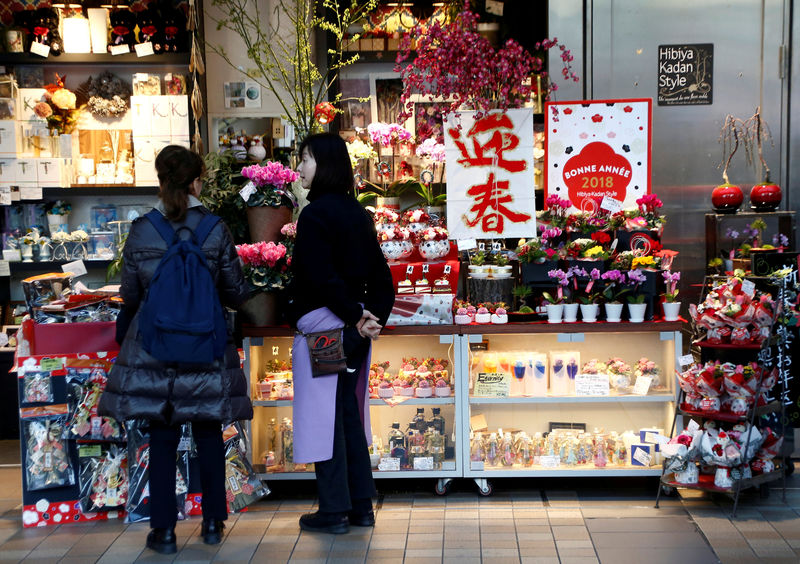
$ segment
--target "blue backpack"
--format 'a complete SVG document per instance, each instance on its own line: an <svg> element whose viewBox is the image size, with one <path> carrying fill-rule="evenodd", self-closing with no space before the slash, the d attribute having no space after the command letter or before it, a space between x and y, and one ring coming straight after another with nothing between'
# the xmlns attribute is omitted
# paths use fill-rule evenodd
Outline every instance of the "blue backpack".
<svg viewBox="0 0 800 564"><path fill-rule="evenodd" d="M227 341L227 329L223 311L213 277L208 267L202 245L220 218L213 215L205 215L189 239L179 238L179 232L189 227L181 227L176 231L158 210L154 209L145 215L168 245L168 249L161 260L153 276L139 313L139 329L144 350L158 360L167 363L190 364L207 364L223 357Z"/></svg>

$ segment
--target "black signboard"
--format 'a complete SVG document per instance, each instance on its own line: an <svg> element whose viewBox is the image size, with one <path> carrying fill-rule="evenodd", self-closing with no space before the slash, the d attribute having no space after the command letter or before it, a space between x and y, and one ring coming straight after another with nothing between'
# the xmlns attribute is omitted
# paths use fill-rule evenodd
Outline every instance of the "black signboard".
<svg viewBox="0 0 800 564"><path fill-rule="evenodd" d="M712 104L713 82L713 44L690 44L686 45L659 45L658 50L658 92L657 101L658 105L701 105Z"/></svg>

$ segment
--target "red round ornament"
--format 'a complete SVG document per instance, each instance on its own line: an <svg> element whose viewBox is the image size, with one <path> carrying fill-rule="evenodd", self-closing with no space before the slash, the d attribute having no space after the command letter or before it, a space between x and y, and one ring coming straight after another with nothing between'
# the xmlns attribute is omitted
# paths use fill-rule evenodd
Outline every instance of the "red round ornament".
<svg viewBox="0 0 800 564"><path fill-rule="evenodd" d="M712 205L717 213L735 213L743 202L744 198L743 193L740 187L729 183L724 183L714 188L711 197Z"/></svg>
<svg viewBox="0 0 800 564"><path fill-rule="evenodd" d="M753 186L750 193L751 208L755 211L760 212L774 211L779 207L782 197L782 192L780 187L776 184L769 182L765 182L761 184Z"/></svg>
<svg viewBox="0 0 800 564"><path fill-rule="evenodd" d="M321 124L327 124L333 121L336 112L334 107L332 103L328 102L322 102L315 106L314 114L314 118Z"/></svg>

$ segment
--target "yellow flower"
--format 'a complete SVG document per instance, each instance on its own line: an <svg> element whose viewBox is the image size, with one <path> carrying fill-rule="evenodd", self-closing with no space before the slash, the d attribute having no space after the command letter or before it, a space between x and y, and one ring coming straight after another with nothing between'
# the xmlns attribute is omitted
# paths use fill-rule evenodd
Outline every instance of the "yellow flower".
<svg viewBox="0 0 800 564"><path fill-rule="evenodd" d="M76 108L76 98L75 94L66 89L62 88L52 93L51 100L54 105L60 109L65 110L71 110Z"/></svg>
<svg viewBox="0 0 800 564"><path fill-rule="evenodd" d="M603 254L604 252L603 248L600 246L596 246L590 248L584 252L584 256L588 258L595 257L595 256Z"/></svg>
<svg viewBox="0 0 800 564"><path fill-rule="evenodd" d="M654 258L651 256L646 256L642 257L635 257L632 261L632 268L634 269L638 267L648 267L654 265Z"/></svg>

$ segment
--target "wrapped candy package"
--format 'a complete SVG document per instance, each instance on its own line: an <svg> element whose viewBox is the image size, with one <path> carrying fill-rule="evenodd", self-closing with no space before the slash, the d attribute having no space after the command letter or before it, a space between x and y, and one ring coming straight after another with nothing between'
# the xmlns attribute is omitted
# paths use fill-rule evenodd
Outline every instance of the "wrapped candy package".
<svg viewBox="0 0 800 564"><path fill-rule="evenodd" d="M28 490L38 490L75 485L75 475L71 465L67 441L63 438L67 412L67 404L58 404L40 408L21 408L23 434L26 445L25 475Z"/></svg>

